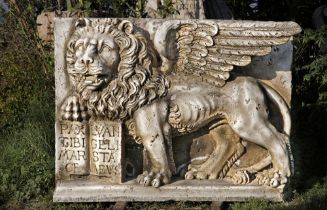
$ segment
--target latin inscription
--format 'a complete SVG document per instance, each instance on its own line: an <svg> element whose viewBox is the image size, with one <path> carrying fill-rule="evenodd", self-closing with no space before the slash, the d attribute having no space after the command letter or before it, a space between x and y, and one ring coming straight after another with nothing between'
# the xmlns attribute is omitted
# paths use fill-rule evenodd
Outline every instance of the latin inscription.
<svg viewBox="0 0 327 210"><path fill-rule="evenodd" d="M108 177L111 183L121 183L122 179L122 151L121 124L118 122L99 120L95 121L90 121L90 166L91 174L95 175Z"/></svg>
<svg viewBox="0 0 327 210"><path fill-rule="evenodd" d="M57 147L59 148L57 154L57 161L61 163L59 165L60 175L67 176L71 174L84 175L88 174L89 169L88 146L87 142L88 132L87 133L88 127L87 123L76 122L66 121L58 121L57 124L58 133L57 138Z"/></svg>

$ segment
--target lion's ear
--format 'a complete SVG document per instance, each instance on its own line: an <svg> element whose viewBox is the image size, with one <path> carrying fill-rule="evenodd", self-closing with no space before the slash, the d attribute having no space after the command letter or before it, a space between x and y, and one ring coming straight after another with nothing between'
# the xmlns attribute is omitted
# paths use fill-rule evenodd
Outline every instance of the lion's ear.
<svg viewBox="0 0 327 210"><path fill-rule="evenodd" d="M80 27L80 28L88 26L92 25L91 24L91 20L86 18L80 18L82 19L78 19L75 24L76 29L77 28Z"/></svg>
<svg viewBox="0 0 327 210"><path fill-rule="evenodd" d="M124 20L118 25L118 29L124 31L125 33L132 34L133 30L134 30L133 23L127 20Z"/></svg>

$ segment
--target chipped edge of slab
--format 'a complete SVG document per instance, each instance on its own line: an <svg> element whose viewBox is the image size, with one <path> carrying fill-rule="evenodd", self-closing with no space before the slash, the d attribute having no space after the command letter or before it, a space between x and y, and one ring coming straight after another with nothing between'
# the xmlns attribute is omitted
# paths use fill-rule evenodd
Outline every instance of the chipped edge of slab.
<svg viewBox="0 0 327 210"><path fill-rule="evenodd" d="M130 181L123 184L118 185L98 183L88 180L77 180L73 181L66 181L58 182L53 197L53 202L98 202L131 201L166 201L170 200L179 201L244 201L255 198L267 199L271 201L279 202L283 201L283 194L278 191L278 189L251 185L236 185L230 184L221 180L182 180L176 181L168 185L163 186L159 188L145 187L137 184L135 180Z"/></svg>

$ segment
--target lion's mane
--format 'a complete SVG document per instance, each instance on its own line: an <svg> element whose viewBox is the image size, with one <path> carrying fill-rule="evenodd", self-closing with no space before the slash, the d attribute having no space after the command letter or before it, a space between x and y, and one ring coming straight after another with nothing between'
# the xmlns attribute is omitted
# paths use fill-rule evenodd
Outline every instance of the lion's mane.
<svg viewBox="0 0 327 210"><path fill-rule="evenodd" d="M76 29L69 41L66 56L67 68L73 68L75 60L75 45L76 41L88 34L95 37L94 34L110 34L114 39L116 43L119 47L120 61L117 74L103 90L90 92L85 90L83 83L83 75L70 75L70 77L74 91L81 96L89 111L93 115L100 117L106 117L112 120L120 119L124 120L130 117L135 110L160 98L166 95L169 87L169 81L158 71L153 71L153 67L157 65L157 56L152 44L147 39L139 29L135 29L132 23L126 20L120 21L116 19L105 19L92 21L85 19L83 27Z"/></svg>

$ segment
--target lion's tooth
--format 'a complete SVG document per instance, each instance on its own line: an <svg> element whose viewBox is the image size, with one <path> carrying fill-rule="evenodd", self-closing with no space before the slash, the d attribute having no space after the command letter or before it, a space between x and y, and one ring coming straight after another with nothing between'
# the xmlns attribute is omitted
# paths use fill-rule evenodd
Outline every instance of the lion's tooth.
<svg viewBox="0 0 327 210"><path fill-rule="evenodd" d="M85 82L83 83L88 84L92 84L94 82L90 80L85 80Z"/></svg>

